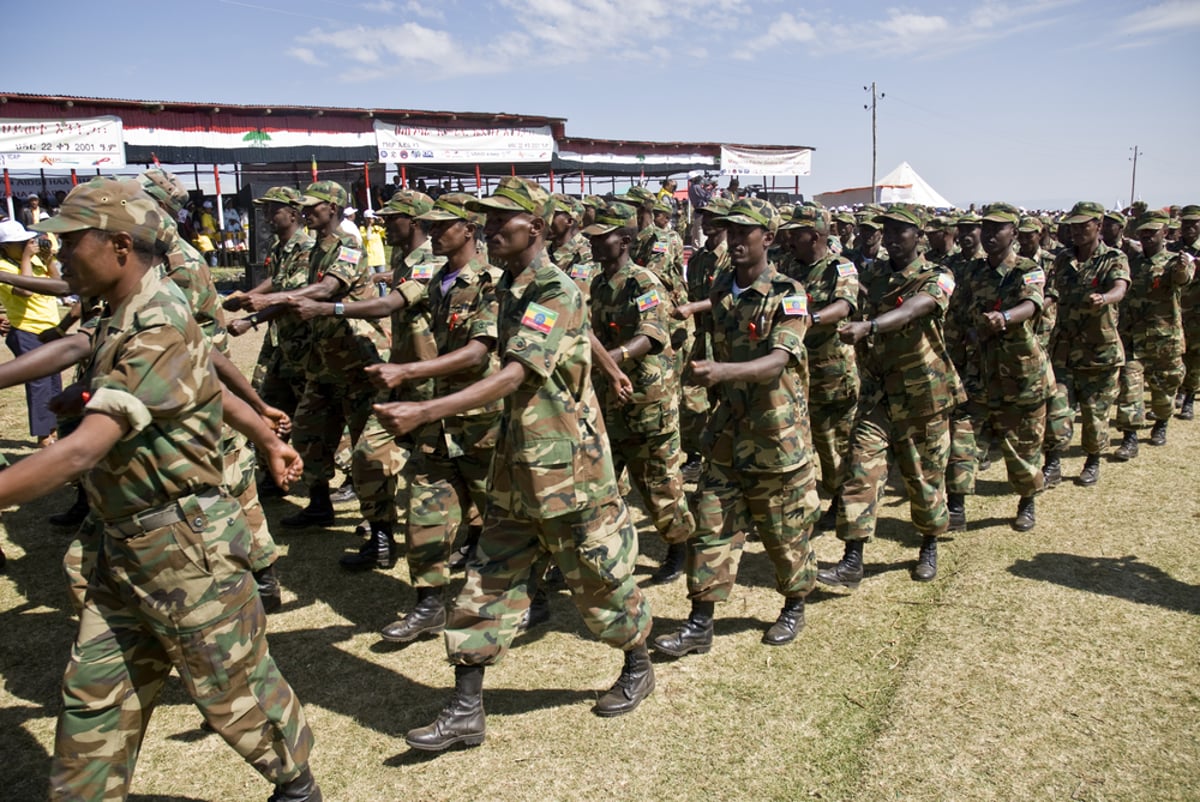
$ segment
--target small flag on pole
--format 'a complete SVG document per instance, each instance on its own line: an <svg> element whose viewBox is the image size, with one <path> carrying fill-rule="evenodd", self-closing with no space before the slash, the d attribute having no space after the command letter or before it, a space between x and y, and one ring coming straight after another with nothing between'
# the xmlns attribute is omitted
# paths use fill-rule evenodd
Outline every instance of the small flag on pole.
<svg viewBox="0 0 1200 802"><path fill-rule="evenodd" d="M314 183L318 181L318 165L314 154L311 161L311 166L312 180Z"/></svg>

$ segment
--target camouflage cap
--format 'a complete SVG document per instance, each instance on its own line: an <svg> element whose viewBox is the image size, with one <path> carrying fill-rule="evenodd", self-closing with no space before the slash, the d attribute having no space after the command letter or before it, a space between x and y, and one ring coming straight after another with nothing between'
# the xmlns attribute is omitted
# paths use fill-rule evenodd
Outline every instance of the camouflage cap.
<svg viewBox="0 0 1200 802"><path fill-rule="evenodd" d="M1200 205L1190 204L1182 207L1179 213L1178 219L1183 220L1195 220L1200 219Z"/></svg>
<svg viewBox="0 0 1200 802"><path fill-rule="evenodd" d="M1018 232L1042 232L1044 228L1041 219L1035 216L1022 216L1018 224Z"/></svg>
<svg viewBox="0 0 1200 802"><path fill-rule="evenodd" d="M971 212L967 212L957 216L955 219L955 226L969 226L973 227L981 225L982 219L979 215Z"/></svg>
<svg viewBox="0 0 1200 802"><path fill-rule="evenodd" d="M783 226L783 222L786 222L792 215L797 205L793 203L784 203L778 205L776 208L781 220L781 229Z"/></svg>
<svg viewBox="0 0 1200 802"><path fill-rule="evenodd" d="M1181 229L1181 221L1176 218L1172 218L1169 226L1169 230L1177 230Z"/></svg>
<svg viewBox="0 0 1200 802"><path fill-rule="evenodd" d="M931 217L924 222L924 231L937 232L943 232L953 227L953 223L947 217L938 215Z"/></svg>
<svg viewBox="0 0 1200 802"><path fill-rule="evenodd" d="M140 181L131 179L93 178L90 182L76 186L61 203L57 216L45 219L31 227L34 231L60 233L92 229L130 234L135 241L147 243L162 239L160 232L167 217L157 201L147 193ZM174 229L173 221L166 221L171 223L170 229Z"/></svg>
<svg viewBox="0 0 1200 802"><path fill-rule="evenodd" d="M190 198L188 191L177 176L160 168L152 168L145 171L138 176L139 181L148 194L152 197L173 217L177 216L180 211L188 202Z"/></svg>
<svg viewBox="0 0 1200 802"><path fill-rule="evenodd" d="M745 197L732 202L729 212L720 218L727 224L762 226L772 233L777 230L780 222L778 212L772 204L765 200L753 197Z"/></svg>
<svg viewBox="0 0 1200 802"><path fill-rule="evenodd" d="M337 182L325 180L312 183L306 188L298 204L303 207L313 206L326 201L343 209L350 205L349 193Z"/></svg>
<svg viewBox="0 0 1200 802"><path fill-rule="evenodd" d="M470 204L470 210L486 212L490 210L523 211L540 217L548 222L553 215L554 207L549 193L537 183L525 178L510 176L502 179L494 193L487 198L475 199Z"/></svg>
<svg viewBox="0 0 1200 802"><path fill-rule="evenodd" d="M1011 204L1003 202L995 202L984 207L981 220L990 222L1020 224L1021 214L1019 209Z"/></svg>
<svg viewBox="0 0 1200 802"><path fill-rule="evenodd" d="M920 228L922 224L919 212L914 207L898 204L894 204L875 218L875 222L880 225L887 221L892 221L914 226Z"/></svg>
<svg viewBox="0 0 1200 802"><path fill-rule="evenodd" d="M594 223L583 229L582 233L587 236L595 236L605 234L623 228L635 228L637 223L637 208L624 202L614 201L597 211Z"/></svg>
<svg viewBox="0 0 1200 802"><path fill-rule="evenodd" d="M867 204L856 216L856 221L857 225L872 228L879 228L880 224L877 219L884 210L882 206L875 204Z"/></svg>
<svg viewBox="0 0 1200 802"><path fill-rule="evenodd" d="M442 194L429 210L415 216L415 219L430 221L461 220L477 225L482 225L483 221L482 215L468 210L468 205L476 199L472 194L455 192Z"/></svg>
<svg viewBox="0 0 1200 802"><path fill-rule="evenodd" d="M799 204L794 207L790 216L780 225L780 229L812 229L820 233L829 233L824 210L815 206L807 204Z"/></svg>
<svg viewBox="0 0 1200 802"><path fill-rule="evenodd" d="M713 216L723 216L729 213L732 203L728 198L721 196L714 196L708 200L708 202L699 210Z"/></svg>
<svg viewBox="0 0 1200 802"><path fill-rule="evenodd" d="M1122 212L1114 210L1106 210L1103 216L1104 219L1111 220L1123 226L1128 223L1128 219Z"/></svg>
<svg viewBox="0 0 1200 802"><path fill-rule="evenodd" d="M1076 203L1068 213L1062 218L1060 222L1070 224L1086 222L1090 220L1101 220L1105 214L1105 210L1102 204L1095 202L1085 201L1081 201Z"/></svg>
<svg viewBox="0 0 1200 802"><path fill-rule="evenodd" d="M299 205L302 195L298 190L292 187L284 186L277 186L268 188L261 197L253 199L252 203L262 205L273 203L295 206Z"/></svg>
<svg viewBox="0 0 1200 802"><path fill-rule="evenodd" d="M431 210L435 203L428 195L412 189L403 189L396 192L378 212L379 216L405 215L415 218Z"/></svg>
<svg viewBox="0 0 1200 802"><path fill-rule="evenodd" d="M582 206L589 207L596 209L600 209L607 205L607 201L602 196L596 195L585 195L582 200Z"/></svg>
<svg viewBox="0 0 1200 802"><path fill-rule="evenodd" d="M844 224L855 225L857 222L853 213L846 211L841 211L833 214L833 221Z"/></svg>
<svg viewBox="0 0 1200 802"><path fill-rule="evenodd" d="M1135 231L1150 230L1157 230L1170 227L1172 218L1166 212L1159 210L1148 210L1135 221Z"/></svg>
<svg viewBox="0 0 1200 802"><path fill-rule="evenodd" d="M616 200L636 206L641 206L654 203L655 197L654 193L645 187L633 185L624 194L616 197Z"/></svg>
<svg viewBox="0 0 1200 802"><path fill-rule="evenodd" d="M675 213L671 206L661 199L656 199L651 206L651 210L656 213L664 213L669 215Z"/></svg>
<svg viewBox="0 0 1200 802"><path fill-rule="evenodd" d="M584 211L584 205L582 201L565 194L556 193L551 196L554 206L555 212L562 212L571 216L577 221L581 219Z"/></svg>

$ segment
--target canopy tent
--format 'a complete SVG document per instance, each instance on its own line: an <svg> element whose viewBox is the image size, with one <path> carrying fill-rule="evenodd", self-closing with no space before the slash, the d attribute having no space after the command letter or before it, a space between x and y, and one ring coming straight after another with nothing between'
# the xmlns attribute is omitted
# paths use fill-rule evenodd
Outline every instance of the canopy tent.
<svg viewBox="0 0 1200 802"><path fill-rule="evenodd" d="M924 180L906 160L877 182L877 197L874 202L883 203L912 203L935 208L953 208L954 204L949 201ZM868 185L817 194L814 199L828 207L858 205L873 202L871 189Z"/></svg>

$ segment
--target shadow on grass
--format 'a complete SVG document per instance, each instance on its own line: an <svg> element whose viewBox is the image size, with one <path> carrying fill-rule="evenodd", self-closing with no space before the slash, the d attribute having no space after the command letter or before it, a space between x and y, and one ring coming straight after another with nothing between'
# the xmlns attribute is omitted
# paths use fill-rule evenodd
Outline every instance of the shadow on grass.
<svg viewBox="0 0 1200 802"><path fill-rule="evenodd" d="M1087 592L1102 594L1200 616L1200 588L1175 579L1158 567L1139 561L1135 555L1114 558L1054 553L1041 553L1028 560L1019 560L1007 569L1014 575L1023 578L1049 582Z"/></svg>

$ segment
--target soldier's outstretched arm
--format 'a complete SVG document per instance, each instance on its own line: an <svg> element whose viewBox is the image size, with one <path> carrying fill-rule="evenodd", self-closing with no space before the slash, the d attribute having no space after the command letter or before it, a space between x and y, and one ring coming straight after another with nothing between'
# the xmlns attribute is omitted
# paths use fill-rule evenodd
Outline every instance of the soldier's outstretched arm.
<svg viewBox="0 0 1200 802"><path fill-rule="evenodd" d="M596 365L605 376L619 399L623 402L630 400L633 394L633 386L631 381L628 377L620 368L617 362L603 345L590 327L588 333L593 359Z"/></svg>
<svg viewBox="0 0 1200 802"><path fill-rule="evenodd" d="M792 357L791 353L782 349L776 348L766 355L746 362L720 362L705 360L693 361L690 365L690 382L705 387L710 387L723 382L768 383L778 378Z"/></svg>
<svg viewBox="0 0 1200 802"><path fill-rule="evenodd" d="M840 340L853 345L871 334L884 334L899 330L911 322L934 312L937 308L937 301L928 293L919 293L902 302L898 307L880 315L872 320L856 321L844 323L838 329Z"/></svg>
<svg viewBox="0 0 1200 802"><path fill-rule="evenodd" d="M375 414L385 430L396 436L402 436L425 424L481 407L512 394L528 376L528 367L515 360L509 360L500 370L460 391L444 397L422 402L399 402L374 405Z"/></svg>
<svg viewBox="0 0 1200 802"><path fill-rule="evenodd" d="M86 334L77 333L52 341L25 353L10 361L0 365L0 388L15 386L33 380L58 373L76 364L87 357L91 351L91 340Z"/></svg>
<svg viewBox="0 0 1200 802"><path fill-rule="evenodd" d="M92 412L84 416L78 428L70 435L16 463L0 473L0 506L25 502L54 491L63 483L72 481L96 465L130 428L128 421L102 412Z"/></svg>
<svg viewBox="0 0 1200 802"><path fill-rule="evenodd" d="M393 291L382 297L344 304L341 316L349 318L368 319L376 319L383 318L403 309L407 304L407 298L399 292ZM303 320L309 320L319 317L335 316L335 304L331 301L315 299L309 296L293 295L288 297L287 302L291 310Z"/></svg>
<svg viewBox="0 0 1200 802"><path fill-rule="evenodd" d="M72 295L72 291L65 280L52 278L29 276L4 272L0 271L0 283L4 283L24 292L20 294L38 294L56 296Z"/></svg>
<svg viewBox="0 0 1200 802"><path fill-rule="evenodd" d="M474 338L460 348L432 359L397 364L389 363L374 364L365 368L368 378L378 387L385 389L394 389L404 383L452 375L479 367L485 363L495 341L489 338Z"/></svg>

